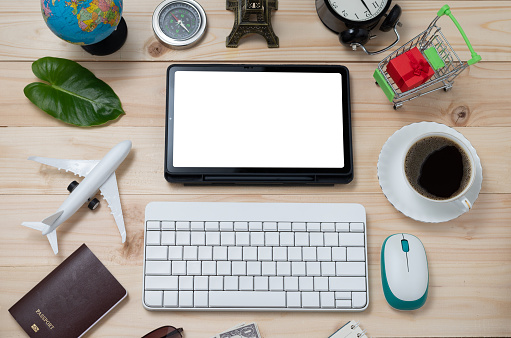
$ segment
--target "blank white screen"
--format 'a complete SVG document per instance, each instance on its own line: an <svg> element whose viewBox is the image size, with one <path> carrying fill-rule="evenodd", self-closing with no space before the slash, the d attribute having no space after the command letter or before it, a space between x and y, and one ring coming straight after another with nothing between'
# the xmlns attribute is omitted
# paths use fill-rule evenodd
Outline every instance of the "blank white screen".
<svg viewBox="0 0 511 338"><path fill-rule="evenodd" d="M174 120L173 167L286 168L344 168L342 102L342 79L339 73L236 72L202 71L177 71L175 75L174 96Z"/></svg>

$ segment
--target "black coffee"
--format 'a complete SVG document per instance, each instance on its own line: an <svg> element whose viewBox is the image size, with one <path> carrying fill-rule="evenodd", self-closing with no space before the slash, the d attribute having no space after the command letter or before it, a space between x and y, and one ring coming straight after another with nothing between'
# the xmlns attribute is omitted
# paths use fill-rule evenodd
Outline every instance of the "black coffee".
<svg viewBox="0 0 511 338"><path fill-rule="evenodd" d="M422 195L430 199L443 200L448 199L457 195L464 190L470 180L472 174L472 170L469 158L463 149L455 142L447 138L439 136L430 136L416 142L409 150L405 158L405 173L408 180L414 189Z"/></svg>

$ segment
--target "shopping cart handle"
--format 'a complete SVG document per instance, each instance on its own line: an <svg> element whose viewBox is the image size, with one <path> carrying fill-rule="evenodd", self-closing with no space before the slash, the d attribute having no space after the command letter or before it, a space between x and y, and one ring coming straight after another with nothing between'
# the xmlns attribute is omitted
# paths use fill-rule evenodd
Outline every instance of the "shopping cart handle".
<svg viewBox="0 0 511 338"><path fill-rule="evenodd" d="M481 56L476 53L472 47L472 46L462 27L461 26L455 18L452 13L449 5L445 5L438 11L437 16L442 17L440 16L446 15L451 19L460 32L471 53L471 59L467 61L468 65L472 65L482 60Z"/></svg>

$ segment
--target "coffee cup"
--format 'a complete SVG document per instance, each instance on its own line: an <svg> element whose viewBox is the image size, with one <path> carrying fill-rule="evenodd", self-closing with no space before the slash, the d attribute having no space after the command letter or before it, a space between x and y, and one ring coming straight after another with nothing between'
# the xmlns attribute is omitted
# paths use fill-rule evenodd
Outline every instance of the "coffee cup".
<svg viewBox="0 0 511 338"><path fill-rule="evenodd" d="M465 196L474 183L476 167L473 155L464 141L448 133L442 132L429 132L414 138L405 148L406 150L402 159L402 168L404 176L409 188L416 194L426 200L437 203L451 203L466 211L472 209L472 204Z"/></svg>

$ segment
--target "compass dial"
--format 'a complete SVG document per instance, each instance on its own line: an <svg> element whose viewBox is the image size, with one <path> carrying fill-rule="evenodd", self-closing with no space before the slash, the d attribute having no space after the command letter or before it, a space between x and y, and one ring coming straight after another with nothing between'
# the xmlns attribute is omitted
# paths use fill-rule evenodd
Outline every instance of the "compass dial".
<svg viewBox="0 0 511 338"><path fill-rule="evenodd" d="M175 2L167 6L160 17L159 24L162 31L168 36L177 40L185 40L196 34L200 26L201 19L197 10L187 3Z"/></svg>

